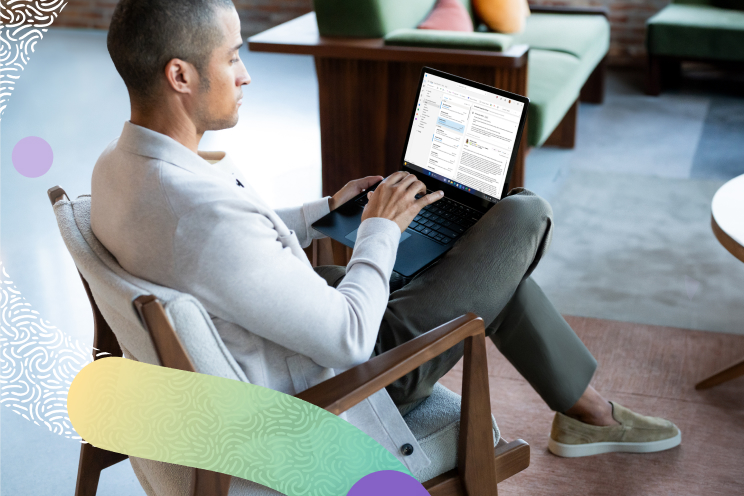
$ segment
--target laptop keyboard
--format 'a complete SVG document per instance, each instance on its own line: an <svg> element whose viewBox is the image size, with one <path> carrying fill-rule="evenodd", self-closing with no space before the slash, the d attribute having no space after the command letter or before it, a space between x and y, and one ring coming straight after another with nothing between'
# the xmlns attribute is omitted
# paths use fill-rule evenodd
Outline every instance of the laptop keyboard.
<svg viewBox="0 0 744 496"><path fill-rule="evenodd" d="M455 240L482 217L482 213L451 200L446 197L423 208L411 223L408 229L429 237L433 240L444 245L450 244ZM363 207L369 202L365 194L355 201Z"/></svg>

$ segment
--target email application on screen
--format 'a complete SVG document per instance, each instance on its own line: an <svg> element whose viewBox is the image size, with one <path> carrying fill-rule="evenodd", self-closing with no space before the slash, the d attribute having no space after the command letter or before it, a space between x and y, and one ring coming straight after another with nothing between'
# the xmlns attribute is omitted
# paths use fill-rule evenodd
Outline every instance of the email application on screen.
<svg viewBox="0 0 744 496"><path fill-rule="evenodd" d="M519 123L524 103L431 74L425 74L414 117L413 126L404 157L406 163L430 172L436 177L463 190L491 201L500 199L518 132Z"/></svg>

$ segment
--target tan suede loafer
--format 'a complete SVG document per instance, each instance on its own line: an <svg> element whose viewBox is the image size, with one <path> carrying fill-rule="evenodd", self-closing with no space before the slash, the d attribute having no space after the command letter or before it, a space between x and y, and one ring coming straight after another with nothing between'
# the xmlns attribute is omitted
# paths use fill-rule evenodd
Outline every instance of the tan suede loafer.
<svg viewBox="0 0 744 496"><path fill-rule="evenodd" d="M640 415L611 401L613 408L613 417L620 425L603 427L590 425L571 418L560 413L555 414L548 446L553 454L563 457L580 457L612 452L648 453L665 450L678 446L681 442L681 431L671 422L661 418Z"/></svg>

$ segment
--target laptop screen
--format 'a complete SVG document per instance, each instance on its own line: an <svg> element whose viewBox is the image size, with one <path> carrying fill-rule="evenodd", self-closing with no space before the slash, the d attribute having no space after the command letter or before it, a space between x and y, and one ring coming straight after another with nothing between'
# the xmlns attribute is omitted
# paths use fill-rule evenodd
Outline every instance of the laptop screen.
<svg viewBox="0 0 744 496"><path fill-rule="evenodd" d="M520 134L520 121L525 110L525 103L512 99L509 93L503 92L506 96L484 90L472 85L425 72L422 82L404 157L404 165L466 192L492 202L501 199L511 159Z"/></svg>

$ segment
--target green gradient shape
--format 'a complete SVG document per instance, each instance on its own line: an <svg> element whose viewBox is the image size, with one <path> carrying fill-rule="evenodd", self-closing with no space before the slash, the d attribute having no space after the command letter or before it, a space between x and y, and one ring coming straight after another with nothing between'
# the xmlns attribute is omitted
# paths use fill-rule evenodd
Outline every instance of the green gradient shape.
<svg viewBox="0 0 744 496"><path fill-rule="evenodd" d="M68 413L73 426L86 442L100 448L136 457L220 472L253 481L288 495L346 496L353 484L366 475L382 470L393 470L412 475L401 462L373 439L351 424L327 411L292 396L259 386L223 378L146 364L122 358L109 357L89 363L75 376L68 394Z"/></svg>

